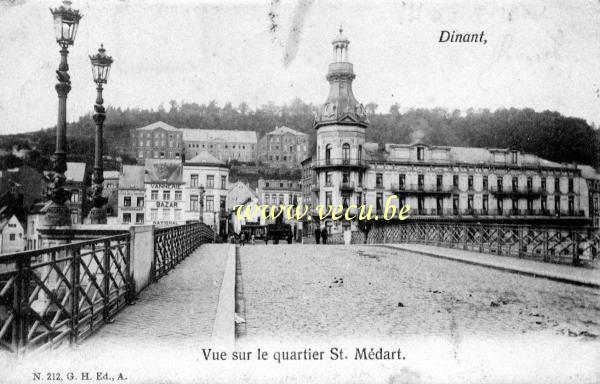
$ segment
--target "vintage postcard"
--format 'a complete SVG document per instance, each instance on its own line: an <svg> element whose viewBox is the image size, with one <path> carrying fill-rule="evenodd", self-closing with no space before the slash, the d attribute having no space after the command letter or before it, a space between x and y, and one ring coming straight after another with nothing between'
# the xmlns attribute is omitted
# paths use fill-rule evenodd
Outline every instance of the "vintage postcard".
<svg viewBox="0 0 600 384"><path fill-rule="evenodd" d="M451 1L368 0L0 0L0 383L174 383L599 383L600 375L600 2L596 0Z"/></svg>

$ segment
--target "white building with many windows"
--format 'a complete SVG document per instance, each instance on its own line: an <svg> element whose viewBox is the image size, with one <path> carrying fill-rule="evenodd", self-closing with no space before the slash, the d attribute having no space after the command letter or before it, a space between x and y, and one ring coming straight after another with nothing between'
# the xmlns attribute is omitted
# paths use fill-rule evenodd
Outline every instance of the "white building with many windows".
<svg viewBox="0 0 600 384"><path fill-rule="evenodd" d="M218 159L207 151L200 151L198 155L186 160L183 166L182 180L185 185L183 187L183 198L185 202L183 209L183 221L196 221L200 220L213 228L216 232L221 234L227 232L228 205L227 201L228 191L228 187L229 169L223 161Z"/></svg>
<svg viewBox="0 0 600 384"><path fill-rule="evenodd" d="M184 211L186 207L183 196L185 185L183 178L183 168L180 160L166 160L146 159L144 180L145 192L145 223L161 226L179 225L185 223Z"/></svg>

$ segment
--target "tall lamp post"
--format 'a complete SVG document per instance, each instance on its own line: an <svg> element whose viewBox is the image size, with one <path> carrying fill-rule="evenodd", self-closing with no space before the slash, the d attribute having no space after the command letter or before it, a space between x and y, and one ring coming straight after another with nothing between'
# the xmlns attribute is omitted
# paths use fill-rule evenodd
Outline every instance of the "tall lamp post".
<svg viewBox="0 0 600 384"><path fill-rule="evenodd" d="M49 196L52 202L47 209L45 220L48 226L66 226L71 224L70 213L65 203L70 197L70 192L64 189L66 179L65 174L67 168L66 159L66 100L71 87L70 76L68 72L69 67L67 62L68 46L73 45L79 22L82 17L78 10L71 9L71 1L65 0L61 6L50 10L54 19L56 40L60 47L61 59L57 73L58 82L55 86L58 96L58 116L56 134L56 143L55 152L52 158L52 171L47 178L49 185Z"/></svg>
<svg viewBox="0 0 600 384"><path fill-rule="evenodd" d="M103 85L107 83L111 65L113 61L112 57L106 55L102 43L97 54L90 56L92 67L93 79L96 84L97 95L96 102L94 106L95 114L92 116L96 124L95 147L92 194L93 208L90 210L89 217L92 224L106 224L106 214L103 207L108 199L102 196L103 186L103 123L105 119L105 110L102 97Z"/></svg>

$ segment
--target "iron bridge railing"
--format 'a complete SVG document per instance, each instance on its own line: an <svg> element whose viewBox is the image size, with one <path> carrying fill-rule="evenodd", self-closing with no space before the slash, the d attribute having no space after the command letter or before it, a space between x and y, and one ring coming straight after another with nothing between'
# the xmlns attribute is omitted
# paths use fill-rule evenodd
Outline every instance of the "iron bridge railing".
<svg viewBox="0 0 600 384"><path fill-rule="evenodd" d="M7 351L22 354L35 353L82 341L103 325L107 323L135 297L134 271L131 263L130 246L134 240L131 233L123 234L30 251L0 255L0 354ZM150 273L156 281L203 243L213 241L213 231L202 222L154 230L154 254L141 254L134 257L151 257L153 270L137 271L142 275Z"/></svg>
<svg viewBox="0 0 600 384"><path fill-rule="evenodd" d="M194 223L178 226L168 227L155 230L154 239L154 279L157 280L165 275L179 263L188 256L201 244L214 241L214 232L210 227L203 223Z"/></svg>
<svg viewBox="0 0 600 384"><path fill-rule="evenodd" d="M456 248L486 253L536 259L546 262L565 263L576 265L587 264L596 258L600 249L600 233L597 228L514 225L436 223L414 223L381 225L373 227L369 232L367 242L372 244L385 243L416 243ZM352 243L364 243L364 232L352 232ZM329 238L331 243L343 243L342 234L335 234Z"/></svg>
<svg viewBox="0 0 600 384"><path fill-rule="evenodd" d="M110 319L125 306L129 299L130 287L129 271L130 263L130 233L47 248L4 255L0 255L0 350L23 353L57 348L67 342L76 342L85 338Z"/></svg>

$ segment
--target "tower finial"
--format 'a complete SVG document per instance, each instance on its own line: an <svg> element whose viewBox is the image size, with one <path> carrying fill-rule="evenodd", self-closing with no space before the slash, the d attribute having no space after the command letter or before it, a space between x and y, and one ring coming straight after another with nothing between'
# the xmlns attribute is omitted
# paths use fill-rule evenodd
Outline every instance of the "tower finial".
<svg viewBox="0 0 600 384"><path fill-rule="evenodd" d="M340 25L339 31L340 35L343 34L343 27L341 22Z"/></svg>

